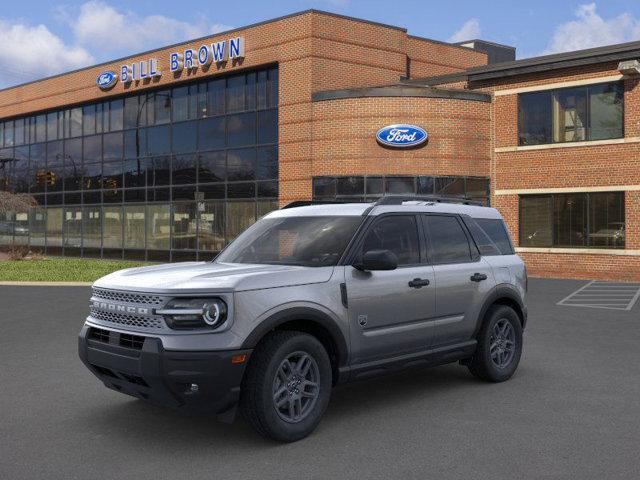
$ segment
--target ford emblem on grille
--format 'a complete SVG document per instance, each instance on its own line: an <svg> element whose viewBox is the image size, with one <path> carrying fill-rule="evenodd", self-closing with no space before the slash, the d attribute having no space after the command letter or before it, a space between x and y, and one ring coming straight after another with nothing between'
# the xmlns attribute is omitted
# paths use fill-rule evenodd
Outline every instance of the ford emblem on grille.
<svg viewBox="0 0 640 480"><path fill-rule="evenodd" d="M139 307L122 305L101 301L95 301L95 299L92 303L93 308L106 311L139 315L148 315L151 313L149 307Z"/></svg>
<svg viewBox="0 0 640 480"><path fill-rule="evenodd" d="M420 145L427 141L428 136L427 132L423 129L414 125L404 124L394 124L382 128L376 133L376 138L379 143L386 146L396 148L406 148L415 147Z"/></svg>
<svg viewBox="0 0 640 480"><path fill-rule="evenodd" d="M102 90L107 90L113 87L116 83L118 79L117 75L111 71L106 71L99 74L96 80L97 86Z"/></svg>

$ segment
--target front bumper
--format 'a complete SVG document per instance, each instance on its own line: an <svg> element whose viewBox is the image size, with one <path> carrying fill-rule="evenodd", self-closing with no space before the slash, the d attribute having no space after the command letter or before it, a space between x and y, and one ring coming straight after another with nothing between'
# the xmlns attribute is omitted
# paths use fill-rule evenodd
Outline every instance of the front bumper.
<svg viewBox="0 0 640 480"><path fill-rule="evenodd" d="M241 379L252 350L201 351L184 352L165 350L159 338L124 333L85 325L79 335L79 355L84 364L109 388L157 404L170 407L187 407L221 414L235 406L239 399ZM243 363L232 363L232 356L247 355Z"/></svg>

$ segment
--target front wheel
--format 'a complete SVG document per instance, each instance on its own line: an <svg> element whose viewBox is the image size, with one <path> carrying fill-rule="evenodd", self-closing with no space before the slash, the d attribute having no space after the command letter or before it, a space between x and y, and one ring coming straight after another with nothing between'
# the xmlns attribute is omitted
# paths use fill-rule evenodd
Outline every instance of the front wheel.
<svg viewBox="0 0 640 480"><path fill-rule="evenodd" d="M468 363L468 367L473 375L483 380L493 382L502 382L508 380L515 372L518 366L522 351L522 328L519 317L512 308L502 305L495 305L487 313L484 322L477 337L478 344L476 352Z"/></svg>
<svg viewBox="0 0 640 480"><path fill-rule="evenodd" d="M243 414L252 427L262 435L279 441L292 442L306 437L317 427L329 402L332 384L332 371L328 355L322 344L314 337L305 333L292 331L275 331L259 344L251 359L242 387L241 408Z"/></svg>

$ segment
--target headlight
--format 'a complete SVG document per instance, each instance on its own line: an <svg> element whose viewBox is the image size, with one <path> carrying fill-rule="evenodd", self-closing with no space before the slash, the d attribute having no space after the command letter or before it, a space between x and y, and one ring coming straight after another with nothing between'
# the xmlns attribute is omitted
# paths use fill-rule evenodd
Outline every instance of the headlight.
<svg viewBox="0 0 640 480"><path fill-rule="evenodd" d="M177 298L171 300L161 309L156 310L156 314L163 315L169 327L173 329L184 329L215 328L221 325L227 319L227 305L221 298Z"/></svg>

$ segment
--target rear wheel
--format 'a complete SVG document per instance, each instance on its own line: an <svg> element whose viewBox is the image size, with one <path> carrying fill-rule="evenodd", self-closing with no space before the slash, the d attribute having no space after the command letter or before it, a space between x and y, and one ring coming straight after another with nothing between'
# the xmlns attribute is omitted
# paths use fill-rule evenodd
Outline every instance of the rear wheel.
<svg viewBox="0 0 640 480"><path fill-rule="evenodd" d="M468 367L472 374L483 380L493 382L501 382L509 379L515 372L518 366L522 351L522 327L518 315L512 308L502 305L495 305L487 313L485 319L477 338L478 343L476 352L468 363Z"/></svg>
<svg viewBox="0 0 640 480"><path fill-rule="evenodd" d="M275 331L260 343L253 354L243 382L241 402L241 409L246 419L257 432L264 436L280 441L291 442L306 437L317 427L328 404L332 385L332 371L328 355L322 344L314 337L305 333L292 331Z"/></svg>

